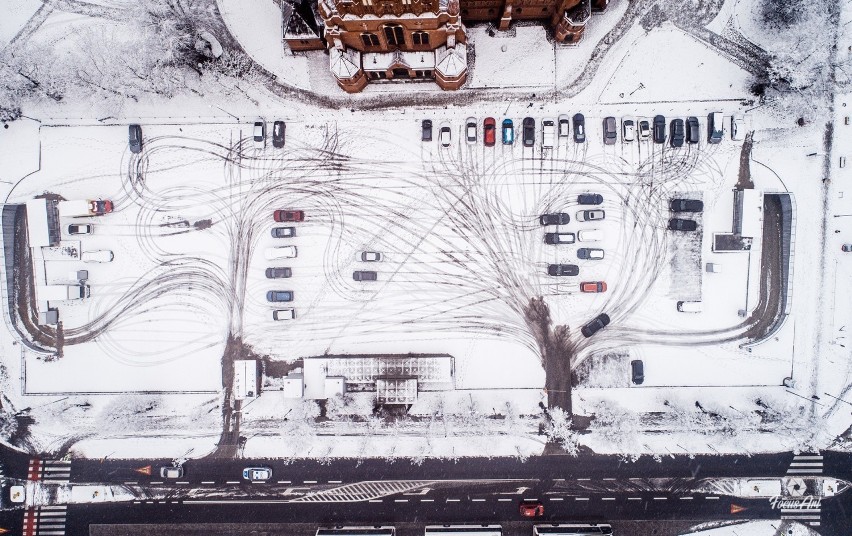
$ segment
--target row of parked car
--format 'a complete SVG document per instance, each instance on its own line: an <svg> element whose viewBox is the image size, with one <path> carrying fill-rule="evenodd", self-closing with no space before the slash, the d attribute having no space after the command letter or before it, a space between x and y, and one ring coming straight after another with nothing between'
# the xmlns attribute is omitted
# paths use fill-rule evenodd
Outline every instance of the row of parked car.
<svg viewBox="0 0 852 536"><path fill-rule="evenodd" d="M256 147L261 149L265 147L267 137L266 126L266 122L264 118L259 118L254 122L253 133L253 140ZM285 137L286 125L284 121L280 120L276 120L273 124L272 139L273 148L283 148L285 143Z"/></svg>
<svg viewBox="0 0 852 536"><path fill-rule="evenodd" d="M297 257L297 248L293 245L270 247L265 252L266 260L289 259ZM301 210L274 210L272 219L277 223L298 223L304 221L305 213ZM287 303L294 301L294 292L290 290L269 290L267 294L267 301L271 303ZM283 266L267 267L265 273L266 279L280 279L292 277L292 268ZM274 238L292 238L296 236L296 227L291 225L286 227L273 227L270 234ZM272 316L274 321L295 319L295 308L273 309Z"/></svg>
<svg viewBox="0 0 852 536"><path fill-rule="evenodd" d="M669 207L672 212L679 213L699 213L703 211L703 202L699 200L677 198L670 201ZM692 232L697 230L697 222L692 219L679 218L671 218L668 223L668 230Z"/></svg>
<svg viewBox="0 0 852 536"><path fill-rule="evenodd" d="M573 116L573 132L570 127L571 121L568 115L560 115L558 120L550 119L542 119L542 147L547 148L553 147L556 137L569 137L573 134L574 142L581 143L586 142L585 131L585 120L583 114L578 113ZM485 146L490 147L496 145L497 133L497 120L492 117L486 117L482 123L482 141ZM531 147L535 145L536 132L535 119L527 117L522 120L522 144L526 147ZM473 145L479 142L479 124L477 118L469 117L465 123L464 136L466 143ZM512 145L515 141L515 131L513 119L505 118L500 125L501 140L503 145ZM444 122L440 124L439 135L439 141L443 147L449 147L452 140L452 132L450 123ZM424 119L421 123L421 140L430 143L433 139L433 122L429 119Z"/></svg>
<svg viewBox="0 0 852 536"><path fill-rule="evenodd" d="M666 118L662 115L656 115L652 122L644 118L636 119L622 118L622 142L630 143L636 140L642 141L650 139L659 144L665 143L667 138ZM669 125L669 140L672 147L682 147L685 141L690 144L697 144L700 140L700 126L698 118L690 115L685 121L679 118L672 120ZM708 143L717 144L721 142L724 136L724 124L722 112L714 112L709 114L707 119ZM616 118L611 116L603 119L603 140L606 145L612 145L616 143L618 134ZM732 115L730 124L731 140L739 140L745 131L744 120Z"/></svg>
<svg viewBox="0 0 852 536"><path fill-rule="evenodd" d="M545 233L544 242L551 245L568 244L575 243L577 236L583 242L601 241L604 237L603 232L597 228L587 230L580 230L577 234L569 232L553 232ZM540 215L539 222L541 226L557 226L569 224L571 220L569 213L559 212ZM549 264L547 268L548 275L558 277L579 275L579 266L572 264ZM581 222L599 221L605 219L605 211L601 209L586 209L576 212L576 221ZM583 260L602 260L605 255L604 250L599 248L584 247L577 250L577 258ZM605 292L607 287L604 281L580 282L580 292L593 293ZM600 205L603 201L603 197L599 194L590 193L578 195L578 205Z"/></svg>

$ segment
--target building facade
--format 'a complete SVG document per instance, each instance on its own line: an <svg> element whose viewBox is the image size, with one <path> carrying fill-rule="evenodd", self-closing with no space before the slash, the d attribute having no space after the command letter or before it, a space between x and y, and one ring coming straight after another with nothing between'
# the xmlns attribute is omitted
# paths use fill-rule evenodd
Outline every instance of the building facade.
<svg viewBox="0 0 852 536"><path fill-rule="evenodd" d="M580 40L592 12L605 9L608 0L317 0L317 12L325 24L321 32L329 52L330 68L340 87L349 92L360 92L370 81L401 80L433 80L444 90L458 89L467 80L467 40L464 22L492 22L504 31L514 20L542 20L549 25L557 42L574 44ZM294 40L295 50L303 50L304 43Z"/></svg>

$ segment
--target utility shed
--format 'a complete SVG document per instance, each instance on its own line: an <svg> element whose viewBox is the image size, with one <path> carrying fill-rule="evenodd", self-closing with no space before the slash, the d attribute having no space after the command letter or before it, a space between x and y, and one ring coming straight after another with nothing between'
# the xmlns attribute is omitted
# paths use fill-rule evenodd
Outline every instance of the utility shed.
<svg viewBox="0 0 852 536"><path fill-rule="evenodd" d="M240 400L258 397L258 392L257 383L258 377L257 360L235 360L234 364L235 369L233 390L235 399Z"/></svg>
<svg viewBox="0 0 852 536"><path fill-rule="evenodd" d="M27 223L29 246L32 248L49 247L58 244L58 233L51 233L51 221L56 219L50 217L50 213L51 205L49 205L47 199L31 199L26 202Z"/></svg>

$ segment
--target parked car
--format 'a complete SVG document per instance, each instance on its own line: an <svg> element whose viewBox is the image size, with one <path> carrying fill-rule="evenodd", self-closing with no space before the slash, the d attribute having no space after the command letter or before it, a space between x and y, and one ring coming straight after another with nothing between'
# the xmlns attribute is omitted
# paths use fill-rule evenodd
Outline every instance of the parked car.
<svg viewBox="0 0 852 536"><path fill-rule="evenodd" d="M643 361L639 360L631 360L631 368L632 382L637 385L641 385L644 381L644 370Z"/></svg>
<svg viewBox="0 0 852 536"><path fill-rule="evenodd" d="M272 478L272 469L267 467L249 467L244 469L242 475L244 480L255 481L264 481L268 480Z"/></svg>
<svg viewBox="0 0 852 536"><path fill-rule="evenodd" d="M603 203L603 197L601 194L589 193L578 195L578 204L583 205L598 205Z"/></svg>
<svg viewBox="0 0 852 536"><path fill-rule="evenodd" d="M676 307L679 312L690 313L698 313L702 312L702 301L678 301Z"/></svg>
<svg viewBox="0 0 852 536"><path fill-rule="evenodd" d="M486 117L483 123L484 134L483 135L484 145L490 147L494 146L496 142L496 120L492 117Z"/></svg>
<svg viewBox="0 0 852 536"><path fill-rule="evenodd" d="M846 252L852 252L852 244L843 244L841 248L841 251Z"/></svg>
<svg viewBox="0 0 852 536"><path fill-rule="evenodd" d="M94 224L69 224L67 228L68 235L88 235L93 233L94 228Z"/></svg>
<svg viewBox="0 0 852 536"><path fill-rule="evenodd" d="M555 225L562 225L570 223L570 218L569 214L560 212L561 213L554 213L544 214L540 216L539 221L542 226Z"/></svg>
<svg viewBox="0 0 852 536"><path fill-rule="evenodd" d="M353 271L353 281L377 281L377 271Z"/></svg>
<svg viewBox="0 0 852 536"><path fill-rule="evenodd" d="M574 233L546 233L543 241L547 244L555 245L564 244L572 244L576 242L576 238Z"/></svg>
<svg viewBox="0 0 852 536"><path fill-rule="evenodd" d="M295 310L292 308L288 308L286 309L274 310L272 316L275 321L287 320L291 320L295 319Z"/></svg>
<svg viewBox="0 0 852 536"><path fill-rule="evenodd" d="M366 262L380 262L382 259L382 254L378 252L364 251L359 253L357 257L359 261Z"/></svg>
<svg viewBox="0 0 852 536"><path fill-rule="evenodd" d="M502 123L502 143L505 145L512 145L514 141L514 132L513 121L510 119L504 119Z"/></svg>
<svg viewBox="0 0 852 536"><path fill-rule="evenodd" d="M477 140L477 123L476 118L472 117L468 117L466 121L465 134L465 139L468 144L475 144Z"/></svg>
<svg viewBox="0 0 852 536"><path fill-rule="evenodd" d="M530 147L534 146L535 142L535 123L534 119L530 117L526 117L523 121L522 136L522 142L525 147Z"/></svg>
<svg viewBox="0 0 852 536"><path fill-rule="evenodd" d="M266 127L265 120L261 118L257 118L259 119L254 123L253 134L253 139L256 147L261 148L265 147L266 136L265 127Z"/></svg>
<svg viewBox="0 0 852 536"><path fill-rule="evenodd" d="M684 123L682 119L676 119L671 122L670 129L670 141L671 147L676 148L682 147L684 142Z"/></svg>
<svg viewBox="0 0 852 536"><path fill-rule="evenodd" d="M573 131L574 141L577 143L583 143L586 141L585 128L585 122L584 117L582 113L578 113L573 116Z"/></svg>
<svg viewBox="0 0 852 536"><path fill-rule="evenodd" d="M275 120L273 126L273 132L272 139L273 147L278 148L283 148L285 144L285 134L286 126L285 122L280 120Z"/></svg>
<svg viewBox="0 0 852 536"><path fill-rule="evenodd" d="M653 122L653 141L656 143L661 144L666 141L666 121L664 115L655 115Z"/></svg>
<svg viewBox="0 0 852 536"><path fill-rule="evenodd" d="M270 267L265 269L265 274L266 278L270 279L285 278L291 278L292 274L291 268L287 267Z"/></svg>
<svg viewBox="0 0 852 536"><path fill-rule="evenodd" d="M700 200L685 199L678 198L670 200L670 209L675 212L703 212L703 202Z"/></svg>
<svg viewBox="0 0 852 536"><path fill-rule="evenodd" d="M746 132L745 122L742 117L731 116L731 139L737 141L742 140Z"/></svg>
<svg viewBox="0 0 852 536"><path fill-rule="evenodd" d="M688 116L686 124L686 139L687 143L694 144L699 143L700 133L700 126L697 117L693 116Z"/></svg>
<svg viewBox="0 0 852 536"><path fill-rule="evenodd" d="M161 478L169 479L173 479L182 478L184 474L183 467L167 466L164 467L160 467L159 474Z"/></svg>
<svg viewBox="0 0 852 536"><path fill-rule="evenodd" d="M546 118L542 120L542 148L552 148L555 143L555 123L553 119Z"/></svg>
<svg viewBox="0 0 852 536"><path fill-rule="evenodd" d="M601 313L591 321L585 325L581 329L581 333L587 338L591 337L597 332L606 327L610 323L610 319L608 315Z"/></svg>
<svg viewBox="0 0 852 536"><path fill-rule="evenodd" d="M577 212L576 217L577 221L582 222L603 220L605 217L605 210L595 209L597 210L582 210Z"/></svg>
<svg viewBox="0 0 852 536"><path fill-rule="evenodd" d="M131 152L136 154L141 153L142 149L142 130L140 125L136 124L130 124L129 127L129 148Z"/></svg>
<svg viewBox="0 0 852 536"><path fill-rule="evenodd" d="M114 253L110 250L97 250L95 251L85 251L80 254L80 257L83 262L92 263L106 263L111 262L114 258Z"/></svg>
<svg viewBox="0 0 852 536"><path fill-rule="evenodd" d="M603 249L597 248L579 248L577 251L577 255L578 259L587 260L599 260L604 259L605 253Z"/></svg>
<svg viewBox="0 0 852 536"><path fill-rule="evenodd" d="M617 139L617 133L616 118L609 116L611 117L606 117L603 121L603 140L606 145L614 145Z"/></svg>
<svg viewBox="0 0 852 536"><path fill-rule="evenodd" d="M273 215L275 222L300 222L304 221L304 211L300 210L276 210Z"/></svg>
<svg viewBox="0 0 852 536"><path fill-rule="evenodd" d="M424 119L421 123L421 141L427 142L432 141L432 121L428 119Z"/></svg>
<svg viewBox="0 0 852 536"><path fill-rule="evenodd" d="M290 238L296 236L296 227L274 227L271 231L271 236L274 238Z"/></svg>
<svg viewBox="0 0 852 536"><path fill-rule="evenodd" d="M630 119L624 119L622 122L622 142L628 143L634 141L635 137L635 128L634 121Z"/></svg>
<svg viewBox="0 0 852 536"><path fill-rule="evenodd" d="M684 231L695 231L697 228L697 223L693 220L674 218L669 220L668 227L669 230Z"/></svg>
<svg viewBox="0 0 852 536"><path fill-rule="evenodd" d="M539 517L544 514L544 509L543 504L539 501L527 500L523 500L519 505L519 511L522 516L530 518Z"/></svg>
<svg viewBox="0 0 852 536"><path fill-rule="evenodd" d="M267 302L289 302L293 301L293 291L267 291Z"/></svg>
<svg viewBox="0 0 852 536"><path fill-rule="evenodd" d="M723 117L721 112L713 112L708 115L708 143L713 144L717 144L721 142L724 136L723 129Z"/></svg>
<svg viewBox="0 0 852 536"><path fill-rule="evenodd" d="M650 124L648 120L640 120L638 123L638 136L639 140L646 140L650 138L651 133Z"/></svg>
<svg viewBox="0 0 852 536"><path fill-rule="evenodd" d="M558 137L567 137L571 134L570 127L570 120L568 115L564 114L558 116Z"/></svg>
<svg viewBox="0 0 852 536"><path fill-rule="evenodd" d="M291 246L274 247L265 249L265 259L270 260L292 258L297 258L297 250L296 246L289 245Z"/></svg>
<svg viewBox="0 0 852 536"><path fill-rule="evenodd" d="M549 264L547 270L548 274L551 276L575 276L579 275L579 268L577 265L567 264Z"/></svg>
<svg viewBox="0 0 852 536"><path fill-rule="evenodd" d="M449 147L451 143L451 131L449 123L444 122L441 125L439 133L439 141L443 147Z"/></svg>
<svg viewBox="0 0 852 536"><path fill-rule="evenodd" d="M586 293L601 293L607 291L607 286L605 282L601 281L594 282L581 282L580 287L581 292Z"/></svg>
<svg viewBox="0 0 852 536"><path fill-rule="evenodd" d="M591 229L587 230L582 230L578 232L578 239L582 242L591 242L602 241L604 238L604 232L599 229Z"/></svg>

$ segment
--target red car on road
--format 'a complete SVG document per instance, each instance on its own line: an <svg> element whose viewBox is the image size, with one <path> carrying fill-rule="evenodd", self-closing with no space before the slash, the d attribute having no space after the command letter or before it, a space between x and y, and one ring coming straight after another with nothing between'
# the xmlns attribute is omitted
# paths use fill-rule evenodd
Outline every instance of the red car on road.
<svg viewBox="0 0 852 536"><path fill-rule="evenodd" d="M300 210L275 210L274 213L274 222L302 222L304 219L304 211Z"/></svg>
<svg viewBox="0 0 852 536"><path fill-rule="evenodd" d="M487 117L484 121L484 145L490 147L495 145L496 139L496 120L492 117Z"/></svg>
<svg viewBox="0 0 852 536"><path fill-rule="evenodd" d="M521 502L519 506L519 510L520 514L524 517L528 517L533 518L542 516L544 512L543 506L541 502L536 500L526 500Z"/></svg>

